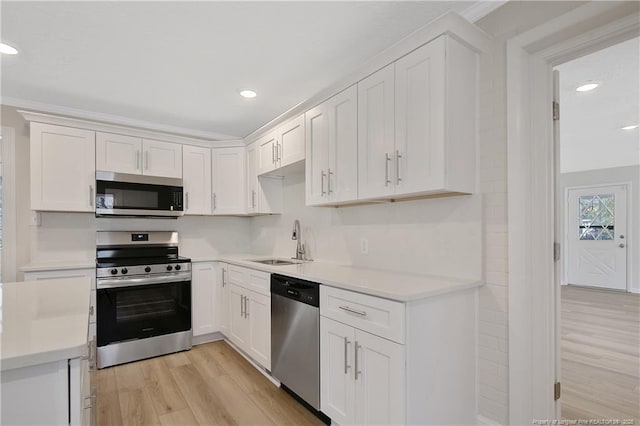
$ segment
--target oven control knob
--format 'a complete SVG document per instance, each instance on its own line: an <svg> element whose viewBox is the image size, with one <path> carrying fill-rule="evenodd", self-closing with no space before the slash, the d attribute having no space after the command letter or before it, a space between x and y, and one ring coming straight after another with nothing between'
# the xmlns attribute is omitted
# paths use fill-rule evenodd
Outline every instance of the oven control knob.
<svg viewBox="0 0 640 426"><path fill-rule="evenodd" d="M167 271L170 271L174 268L170 265L169 265L166 267Z"/></svg>
<svg viewBox="0 0 640 426"><path fill-rule="evenodd" d="M176 265L175 268L175 270L179 271L180 269L181 271L181 266L180 265Z"/></svg>
<svg viewBox="0 0 640 426"><path fill-rule="evenodd" d="M113 275L116 275L118 272L118 270L114 268L115 269L111 269L110 273Z"/></svg>
<svg viewBox="0 0 640 426"><path fill-rule="evenodd" d="M128 269L127 268L123 268L121 271L122 274L126 274L128 273Z"/></svg>
<svg viewBox="0 0 640 426"><path fill-rule="evenodd" d="M148 273L151 272L151 268L148 266L147 267L146 266L144 270L146 270L144 271Z"/></svg>

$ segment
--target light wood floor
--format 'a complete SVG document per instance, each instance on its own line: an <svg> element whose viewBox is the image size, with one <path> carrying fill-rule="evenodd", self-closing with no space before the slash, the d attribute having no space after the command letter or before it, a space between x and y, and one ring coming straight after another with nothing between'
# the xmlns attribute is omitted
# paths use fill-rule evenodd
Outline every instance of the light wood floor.
<svg viewBox="0 0 640 426"><path fill-rule="evenodd" d="M96 375L98 402L98 425L232 425L321 425L322 423L291 397L268 380L235 351L224 342L215 342L196 346L188 351L99 370Z"/></svg>
<svg viewBox="0 0 640 426"><path fill-rule="evenodd" d="M640 424L640 295L613 291L573 286L561 286L561 371L562 393L561 397L562 415L564 419L633 419L636 426Z"/></svg>

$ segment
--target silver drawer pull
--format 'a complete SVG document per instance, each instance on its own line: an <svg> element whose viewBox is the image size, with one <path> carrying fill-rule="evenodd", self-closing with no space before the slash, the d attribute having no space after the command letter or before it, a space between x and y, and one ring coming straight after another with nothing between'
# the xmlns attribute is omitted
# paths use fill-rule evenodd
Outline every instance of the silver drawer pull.
<svg viewBox="0 0 640 426"><path fill-rule="evenodd" d="M367 315L366 311L361 311L353 309L347 306L340 306L339 308L345 311L355 314L365 317L367 316Z"/></svg>

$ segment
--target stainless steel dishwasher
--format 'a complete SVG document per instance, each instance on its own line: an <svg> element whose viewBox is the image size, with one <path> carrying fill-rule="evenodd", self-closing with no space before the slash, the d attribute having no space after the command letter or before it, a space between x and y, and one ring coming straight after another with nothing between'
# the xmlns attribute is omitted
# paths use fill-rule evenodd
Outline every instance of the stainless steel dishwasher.
<svg viewBox="0 0 640 426"><path fill-rule="evenodd" d="M272 373L283 385L316 410L320 411L320 369L319 352L320 340L319 329L320 325L319 308L319 284L280 275L272 274L271 279L271 335L272 343L271 347Z"/></svg>

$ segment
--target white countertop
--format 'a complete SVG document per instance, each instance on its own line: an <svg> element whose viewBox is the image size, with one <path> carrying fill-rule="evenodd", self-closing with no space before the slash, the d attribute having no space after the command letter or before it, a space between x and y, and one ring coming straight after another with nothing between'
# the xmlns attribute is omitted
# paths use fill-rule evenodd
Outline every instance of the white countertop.
<svg viewBox="0 0 640 426"><path fill-rule="evenodd" d="M95 261L86 260L88 261L66 261L44 262L37 262L26 265L19 269L23 272L29 272L46 271L59 270L82 269L95 269L96 265Z"/></svg>
<svg viewBox="0 0 640 426"><path fill-rule="evenodd" d="M414 274L365 268L311 261L304 262L291 265L266 265L250 261L249 259L266 259L272 257L261 255L223 255L220 260L224 262L267 272L276 273L320 283L326 285L402 302L409 302L456 291L478 287L483 284L480 280L445 277L424 274Z"/></svg>
<svg viewBox="0 0 640 426"><path fill-rule="evenodd" d="M88 277L70 278L0 284L2 288L2 299L0 303L2 314L0 339L1 371L85 356L87 351L88 327L91 281Z"/></svg>

